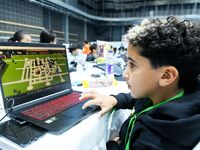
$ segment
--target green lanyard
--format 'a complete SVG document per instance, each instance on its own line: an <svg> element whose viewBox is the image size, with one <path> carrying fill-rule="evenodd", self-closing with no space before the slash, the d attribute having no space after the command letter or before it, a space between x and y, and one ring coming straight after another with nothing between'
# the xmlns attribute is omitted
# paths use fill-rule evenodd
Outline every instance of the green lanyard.
<svg viewBox="0 0 200 150"><path fill-rule="evenodd" d="M126 145L125 150L129 150L130 148L130 134L132 131L136 120L138 116L139 116L144 113L153 109L161 106L162 105L163 105L168 102L172 100L183 96L184 95L184 91L182 89L178 94L170 98L155 105L149 107L143 110L137 114L134 114L133 117L132 115L130 121L129 122L128 129L126 133L125 139L125 143Z"/></svg>

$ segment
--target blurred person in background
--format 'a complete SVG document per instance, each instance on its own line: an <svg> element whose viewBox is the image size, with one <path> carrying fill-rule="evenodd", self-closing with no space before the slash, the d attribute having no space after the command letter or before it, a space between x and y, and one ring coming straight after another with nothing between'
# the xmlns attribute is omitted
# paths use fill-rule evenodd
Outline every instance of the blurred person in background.
<svg viewBox="0 0 200 150"><path fill-rule="evenodd" d="M87 55L86 60L87 61L93 61L97 58L97 54L96 50L97 46L96 44L92 44L90 47L90 51L92 51Z"/></svg>
<svg viewBox="0 0 200 150"><path fill-rule="evenodd" d="M77 58L79 51L78 47L75 45L70 45L68 49L69 50L68 57L68 63L70 67L75 68L77 67Z"/></svg>
<svg viewBox="0 0 200 150"><path fill-rule="evenodd" d="M83 46L82 53L87 55L91 52L90 47L90 43L89 45L88 41L84 41Z"/></svg>
<svg viewBox="0 0 200 150"><path fill-rule="evenodd" d="M18 30L20 31L16 31L14 35L12 35L14 36L9 39L8 38L8 42L27 42L28 43L32 41L31 36L26 32L22 30Z"/></svg>
<svg viewBox="0 0 200 150"><path fill-rule="evenodd" d="M49 31L45 29L41 31L43 32L40 33L40 43L45 43L56 44L56 35L53 31Z"/></svg>

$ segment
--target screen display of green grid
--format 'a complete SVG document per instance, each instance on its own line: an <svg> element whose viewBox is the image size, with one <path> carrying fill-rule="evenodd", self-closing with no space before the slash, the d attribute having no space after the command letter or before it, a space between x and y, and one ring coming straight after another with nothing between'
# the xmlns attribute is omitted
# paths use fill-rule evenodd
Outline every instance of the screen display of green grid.
<svg viewBox="0 0 200 150"><path fill-rule="evenodd" d="M4 95L6 97L16 96L20 94L25 94L30 92L35 91L52 86L58 84L69 81L69 75L67 64L67 60L66 55L65 48L59 48L56 50L52 48L51 49L45 48L41 49L37 48L28 49L20 49L20 47L16 49L16 47L8 49L4 49L0 47L0 64L2 79L1 79Z"/></svg>

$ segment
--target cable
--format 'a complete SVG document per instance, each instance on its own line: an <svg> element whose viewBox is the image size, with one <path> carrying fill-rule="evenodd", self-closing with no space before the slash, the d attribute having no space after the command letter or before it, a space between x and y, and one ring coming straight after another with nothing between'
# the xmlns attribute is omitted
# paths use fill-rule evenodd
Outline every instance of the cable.
<svg viewBox="0 0 200 150"><path fill-rule="evenodd" d="M7 103L6 103L6 108L5 109L8 109L7 112L0 120L0 123L9 113L12 112L13 109L13 106L14 106L15 102L14 98L11 98L7 101ZM11 104L10 107L9 107L9 104ZM9 109L8 108L9 108Z"/></svg>

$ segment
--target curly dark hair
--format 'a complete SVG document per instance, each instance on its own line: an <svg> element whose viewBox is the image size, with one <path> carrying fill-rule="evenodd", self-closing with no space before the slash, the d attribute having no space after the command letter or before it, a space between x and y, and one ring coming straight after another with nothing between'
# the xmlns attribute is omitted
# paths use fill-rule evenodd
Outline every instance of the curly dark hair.
<svg viewBox="0 0 200 150"><path fill-rule="evenodd" d="M179 77L180 77L178 86L183 89L187 92L189 92L195 88L200 71L200 27L191 23L189 20L184 20L180 21L177 17L171 16L165 19L160 18L149 20L144 20L141 25L137 25L130 29L126 35L123 36L124 40L128 41L130 45L142 47L140 52L141 56L148 58L154 68L158 68L158 67L170 65L176 67L179 73Z"/></svg>

